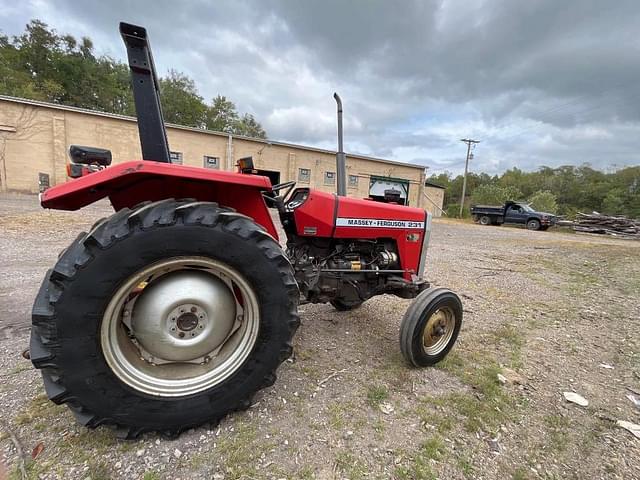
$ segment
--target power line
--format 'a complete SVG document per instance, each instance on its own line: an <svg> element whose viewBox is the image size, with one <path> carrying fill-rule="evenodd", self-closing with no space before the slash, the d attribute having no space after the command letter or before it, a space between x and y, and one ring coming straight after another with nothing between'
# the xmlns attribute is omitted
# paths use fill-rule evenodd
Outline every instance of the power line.
<svg viewBox="0 0 640 480"><path fill-rule="evenodd" d="M468 164L470 159L471 153L471 147L473 143L475 149L476 144L480 143L480 141L471 139L461 139L461 141L467 144L467 152L465 164L465 168L463 180L462 194L461 199L459 216L462 218L463 209L464 205L464 201L466 190L466 184L468 169Z"/></svg>

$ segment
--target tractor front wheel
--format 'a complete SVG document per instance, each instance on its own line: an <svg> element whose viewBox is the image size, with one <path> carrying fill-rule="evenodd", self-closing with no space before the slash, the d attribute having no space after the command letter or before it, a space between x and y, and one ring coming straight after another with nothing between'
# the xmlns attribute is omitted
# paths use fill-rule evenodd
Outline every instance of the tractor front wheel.
<svg viewBox="0 0 640 480"><path fill-rule="evenodd" d="M107 424L115 425L124 438L133 438L146 431L159 431L171 437L206 422L215 423L229 412L248 407L255 392L275 382L275 370L292 352L291 339L299 323L297 308L299 294L291 266L277 242L249 218L212 203L170 199L144 205L132 210L124 209L96 224L89 234L81 234L48 273L34 304L30 355L35 366L41 369L47 395L56 403L66 403L85 427Z"/></svg>
<svg viewBox="0 0 640 480"><path fill-rule="evenodd" d="M400 345L402 353L406 360L414 366L421 367L433 365L443 359L452 348L458 336L462 322L463 310L461 302L458 296L450 290L443 288L431 288L420 293L410 305L403 318L400 329Z"/></svg>

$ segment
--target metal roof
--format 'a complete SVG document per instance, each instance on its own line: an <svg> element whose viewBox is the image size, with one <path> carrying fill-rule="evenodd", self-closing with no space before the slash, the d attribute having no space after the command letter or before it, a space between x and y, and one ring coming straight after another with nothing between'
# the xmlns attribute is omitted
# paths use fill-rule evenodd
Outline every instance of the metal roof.
<svg viewBox="0 0 640 480"><path fill-rule="evenodd" d="M436 183L434 183L428 180L425 181L425 186L428 186L442 189L446 189L447 188L443 186Z"/></svg>

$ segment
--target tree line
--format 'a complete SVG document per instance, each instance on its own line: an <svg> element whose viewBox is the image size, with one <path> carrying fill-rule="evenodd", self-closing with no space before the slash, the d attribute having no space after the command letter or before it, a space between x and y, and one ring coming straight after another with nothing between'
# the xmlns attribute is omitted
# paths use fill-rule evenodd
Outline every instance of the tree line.
<svg viewBox="0 0 640 480"><path fill-rule="evenodd" d="M31 99L125 115L135 115L128 65L105 55L96 54L91 39L84 37L78 40L72 35L58 33L41 20L30 20L22 34L10 37L0 32L0 94ZM165 122L259 138L266 138L266 132L253 115L247 113L241 114L237 111L235 104L224 96L218 95L209 103L200 95L193 80L181 72L170 70L167 75L159 79Z"/></svg>
<svg viewBox="0 0 640 480"><path fill-rule="evenodd" d="M529 202L533 208L551 213L572 217L578 212L589 213L593 211L610 215L623 215L633 218L640 218L640 166L626 167L610 173L606 173L593 168L588 163L580 166L563 166L555 168L544 166L533 172L526 172L514 167L500 175L491 176L485 173L468 173L464 215L469 215L469 206L475 204L500 204L507 200L524 201ZM463 179L463 175L453 176L449 171L441 174L428 177L430 181L445 187L445 210L449 216L458 216Z"/></svg>

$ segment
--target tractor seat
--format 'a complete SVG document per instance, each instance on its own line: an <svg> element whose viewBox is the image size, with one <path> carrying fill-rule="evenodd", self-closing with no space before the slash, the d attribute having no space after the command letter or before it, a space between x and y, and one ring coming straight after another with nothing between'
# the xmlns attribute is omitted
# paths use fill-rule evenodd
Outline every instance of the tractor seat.
<svg viewBox="0 0 640 480"><path fill-rule="evenodd" d="M111 165L112 157L110 150L99 148L75 145L71 145L69 151L69 156L74 163L90 165L96 164L105 167Z"/></svg>

